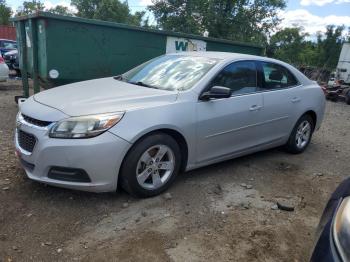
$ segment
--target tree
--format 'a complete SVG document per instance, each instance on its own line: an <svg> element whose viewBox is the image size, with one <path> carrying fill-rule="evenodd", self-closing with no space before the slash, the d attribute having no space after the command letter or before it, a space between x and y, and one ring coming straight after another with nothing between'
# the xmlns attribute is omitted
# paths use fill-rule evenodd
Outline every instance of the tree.
<svg viewBox="0 0 350 262"><path fill-rule="evenodd" d="M28 15L34 13L38 11L43 11L44 9L44 4L37 0L32 0L30 1L24 1L22 5L17 11L16 16L21 16Z"/></svg>
<svg viewBox="0 0 350 262"><path fill-rule="evenodd" d="M208 14L204 16L204 23L205 23L210 36L221 38L226 38L234 40L243 41L256 42L260 43L266 41L266 37L276 27L280 20L277 16L277 12L285 7L286 5L284 0L257 0L253 1L249 0L236 0L232 1L226 0L211 0L209 3Z"/></svg>
<svg viewBox="0 0 350 262"><path fill-rule="evenodd" d="M94 15L93 18L102 20L111 21L122 23L127 23L130 15L130 11L128 6L126 2L122 3L116 0L101 0L97 7Z"/></svg>
<svg viewBox="0 0 350 262"><path fill-rule="evenodd" d="M303 58L302 53L305 46L305 38L308 34L303 33L301 28L286 28L277 32L277 33L271 36L269 43L267 47L266 52L267 56L273 57L295 65L303 64Z"/></svg>
<svg viewBox="0 0 350 262"><path fill-rule="evenodd" d="M141 25L143 17L145 14L145 12L136 12L135 14L131 14L131 11L126 1L121 3L119 0L72 0L71 5L75 6L78 11L75 15L86 18L117 22L120 23L125 23L135 25Z"/></svg>
<svg viewBox="0 0 350 262"><path fill-rule="evenodd" d="M145 11L136 11L134 15L130 15L128 20L127 23L131 25L140 26L149 27L148 22L148 17L144 22L143 19L146 13Z"/></svg>
<svg viewBox="0 0 350 262"><path fill-rule="evenodd" d="M271 36L266 52L267 56L273 57L294 65L298 67L302 66L320 68L331 71L336 68L343 42L346 42L347 36L343 34L345 28L341 26L336 27L331 25L326 28L326 33L318 32L314 41L308 40L309 35L303 32L302 28L286 28L279 31Z"/></svg>
<svg viewBox="0 0 350 262"><path fill-rule="evenodd" d="M285 0L192 0L153 0L155 5L147 7L153 13L159 25L162 29L189 33L202 34L206 31L210 37L224 38L239 41L244 41L257 42L266 41L266 37L276 26L280 21L277 17L277 12L285 7Z"/></svg>
<svg viewBox="0 0 350 262"><path fill-rule="evenodd" d="M158 24L161 29L182 32L187 33L200 34L204 33L205 29L202 23L204 13L206 12L205 9L208 8L208 1L192 0L153 0L154 5L148 7L149 10L152 11Z"/></svg>
<svg viewBox="0 0 350 262"><path fill-rule="evenodd" d="M73 12L69 10L69 8L65 6L59 5L57 5L53 8L52 8L45 10L45 11L55 14L61 15L72 16L73 14Z"/></svg>
<svg viewBox="0 0 350 262"><path fill-rule="evenodd" d="M325 38L319 37L318 38L319 54L318 65L331 70L335 68L338 62L339 56L341 51L342 45L347 39L343 36L343 32L345 28L344 26L339 26L329 25L326 29Z"/></svg>
<svg viewBox="0 0 350 262"><path fill-rule="evenodd" d="M98 7L101 0L71 0L71 5L77 7L75 8L79 11L76 14L77 16L86 18L90 18L90 19L94 18L94 15L97 10Z"/></svg>
<svg viewBox="0 0 350 262"><path fill-rule="evenodd" d="M10 23L10 21L9 20L12 14L12 11L10 7L8 6L7 5L5 0L0 0L0 24L3 25L9 25Z"/></svg>

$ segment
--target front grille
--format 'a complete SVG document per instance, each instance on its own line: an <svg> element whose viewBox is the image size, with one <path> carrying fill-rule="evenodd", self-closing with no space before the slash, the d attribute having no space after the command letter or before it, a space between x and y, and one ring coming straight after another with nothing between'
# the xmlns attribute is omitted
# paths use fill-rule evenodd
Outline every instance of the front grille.
<svg viewBox="0 0 350 262"><path fill-rule="evenodd" d="M36 143L36 139L34 135L27 133L21 130L18 130L18 143L21 148L31 153L33 150Z"/></svg>
<svg viewBox="0 0 350 262"><path fill-rule="evenodd" d="M28 123L32 124L36 126L43 127L45 127L51 124L53 122L39 120L37 119L32 118L26 115L22 114L23 119Z"/></svg>

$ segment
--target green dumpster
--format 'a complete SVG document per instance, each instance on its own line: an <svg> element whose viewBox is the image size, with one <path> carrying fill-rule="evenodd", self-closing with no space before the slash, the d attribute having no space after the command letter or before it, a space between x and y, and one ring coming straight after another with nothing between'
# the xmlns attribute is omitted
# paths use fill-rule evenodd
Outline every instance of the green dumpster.
<svg viewBox="0 0 350 262"><path fill-rule="evenodd" d="M33 79L34 87L34 92L39 92L40 88L48 88L79 81L116 75L120 74L145 61L165 53L187 51L216 51L233 52L260 55L264 52L261 46L193 35L150 29L103 21L63 16L43 12L39 12L32 15L14 18L16 27L20 58L20 67L22 71L23 88L25 97L29 97L29 92L27 74Z"/></svg>

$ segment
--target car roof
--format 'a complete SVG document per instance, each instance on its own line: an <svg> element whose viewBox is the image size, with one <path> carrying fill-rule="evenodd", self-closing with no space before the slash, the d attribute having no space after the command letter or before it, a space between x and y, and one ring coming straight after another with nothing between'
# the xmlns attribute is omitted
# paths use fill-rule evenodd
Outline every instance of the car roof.
<svg viewBox="0 0 350 262"><path fill-rule="evenodd" d="M206 57L215 59L226 60L243 60L241 59L248 60L257 60L274 62L286 64L284 62L274 59L266 57L260 56L252 55L237 53L225 52L205 51L193 51L191 52L186 52L172 53L174 54L186 56L193 56Z"/></svg>

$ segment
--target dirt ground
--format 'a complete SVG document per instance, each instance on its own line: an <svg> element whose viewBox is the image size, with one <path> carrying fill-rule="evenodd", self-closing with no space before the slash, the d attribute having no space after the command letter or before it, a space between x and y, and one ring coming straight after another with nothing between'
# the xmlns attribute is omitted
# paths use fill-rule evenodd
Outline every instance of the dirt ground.
<svg viewBox="0 0 350 262"><path fill-rule="evenodd" d="M14 102L14 96L22 93L17 81L11 80L0 85L0 261L182 261L307 261L313 246L315 229L326 201L339 182L347 176L350 169L350 106L340 103L327 103L326 115L321 129L314 135L312 143L306 152L300 155L290 155L278 149L271 150L210 166L186 173L180 175L167 194L149 199L135 199L123 192L104 194L87 193L56 188L30 181L20 167L14 154L13 135L17 106ZM290 212L270 209L277 201L287 201L295 206L295 212Z"/></svg>

